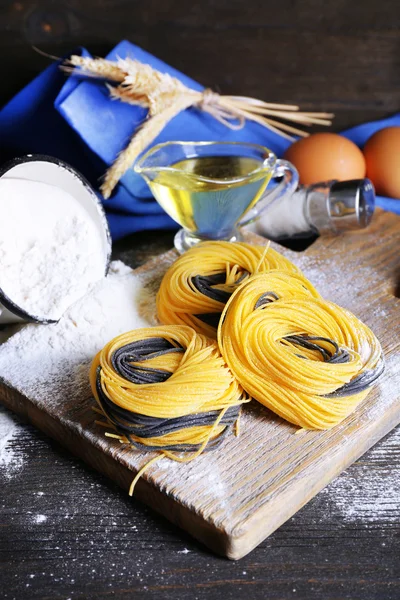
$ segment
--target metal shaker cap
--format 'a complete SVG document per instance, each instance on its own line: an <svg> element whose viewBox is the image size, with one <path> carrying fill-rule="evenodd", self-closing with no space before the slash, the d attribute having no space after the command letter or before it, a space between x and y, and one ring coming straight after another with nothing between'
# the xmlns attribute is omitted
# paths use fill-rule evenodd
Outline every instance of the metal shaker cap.
<svg viewBox="0 0 400 600"><path fill-rule="evenodd" d="M372 182L367 178L363 179L334 182L331 186L327 201L327 207L330 214L332 225L336 230L346 230L359 229L367 227L371 220L373 215L375 204L375 191Z"/></svg>

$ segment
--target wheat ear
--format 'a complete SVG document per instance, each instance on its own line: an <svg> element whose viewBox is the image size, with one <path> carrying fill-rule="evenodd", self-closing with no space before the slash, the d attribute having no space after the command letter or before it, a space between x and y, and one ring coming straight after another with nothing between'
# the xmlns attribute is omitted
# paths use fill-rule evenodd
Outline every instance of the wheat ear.
<svg viewBox="0 0 400 600"><path fill-rule="evenodd" d="M193 97L182 96L177 97L175 102L168 107L163 111L148 119L140 128L136 133L126 148L121 152L116 160L111 167L107 170L104 181L100 189L105 199L109 198L113 190L123 175L133 164L136 159L159 134L164 128L169 121L182 111L191 106L195 101Z"/></svg>
<svg viewBox="0 0 400 600"><path fill-rule="evenodd" d="M77 68L99 78L117 82L123 82L127 74L115 63L102 58L95 58L83 57L76 55L72 55L61 68L65 71L72 72Z"/></svg>

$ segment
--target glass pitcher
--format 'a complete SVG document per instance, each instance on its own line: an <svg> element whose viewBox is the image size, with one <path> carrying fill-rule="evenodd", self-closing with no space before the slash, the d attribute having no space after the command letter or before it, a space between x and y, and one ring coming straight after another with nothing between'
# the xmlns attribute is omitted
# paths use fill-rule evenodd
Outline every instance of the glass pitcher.
<svg viewBox="0 0 400 600"><path fill-rule="evenodd" d="M175 236L175 247L181 253L203 240L219 240L240 241L241 237L240 228L254 220L276 200L287 193L291 193L298 187L298 173L291 163L277 158L272 152L265 147L251 143L233 142L189 142L171 141L154 146L138 159L134 167L135 172L140 174L147 182L155 198L172 219L183 227ZM283 178L271 191L266 189L271 178Z"/></svg>

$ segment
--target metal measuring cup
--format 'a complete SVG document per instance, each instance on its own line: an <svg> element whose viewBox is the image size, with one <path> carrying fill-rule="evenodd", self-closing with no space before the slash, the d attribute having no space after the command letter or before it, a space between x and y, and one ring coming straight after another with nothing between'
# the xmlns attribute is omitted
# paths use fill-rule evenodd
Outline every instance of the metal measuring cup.
<svg viewBox="0 0 400 600"><path fill-rule="evenodd" d="M49 184L63 189L71 194L84 208L95 224L104 249L104 276L108 272L111 254L111 239L103 207L100 200L88 182L81 174L68 164L56 158L43 155L27 155L10 161L0 167L0 178L17 178ZM57 321L45 317L31 314L18 305L0 288L0 325L28 322L39 323L53 323Z"/></svg>

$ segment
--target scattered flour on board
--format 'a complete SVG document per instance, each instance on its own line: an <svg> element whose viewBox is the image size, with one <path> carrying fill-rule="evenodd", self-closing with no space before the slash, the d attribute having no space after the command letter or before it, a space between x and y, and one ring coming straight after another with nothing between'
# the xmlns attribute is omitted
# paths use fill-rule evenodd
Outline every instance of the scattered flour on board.
<svg viewBox="0 0 400 600"><path fill-rule="evenodd" d="M357 273L357 277L344 279L338 267L339 266L338 259L334 254L327 256L309 257L303 254L295 257L294 261L323 297L337 303L346 308L356 303L361 292L364 298L370 291L366 289L365 282L372 276L372 271L369 265L358 262L356 258L352 257L352 267ZM374 289L371 289L371 295L374 295ZM351 270L348 264L346 269Z"/></svg>
<svg viewBox="0 0 400 600"><path fill-rule="evenodd" d="M75 303L57 324L41 325L32 324L16 327L12 326L0 331L0 378L29 397L45 397L48 402L60 402L60 391L66 383L73 387L78 385L87 386L89 364L94 355L111 339L118 334L140 327L148 327L148 322L138 315L138 301L146 302L146 296L141 279L133 274L132 269L117 260L111 264L109 275L95 285L89 294ZM8 479L21 471L24 460L22 453L13 448L13 440L24 429L9 412L0 407L0 474Z"/></svg>

